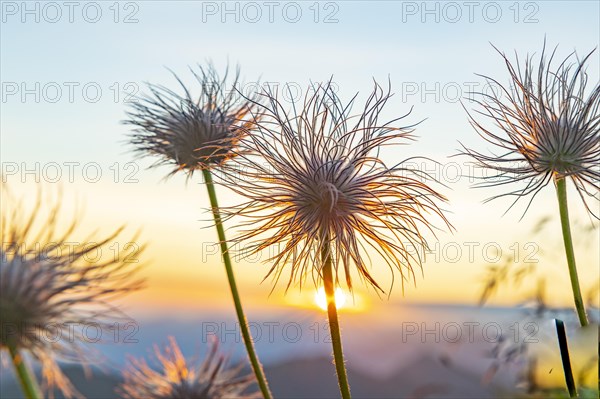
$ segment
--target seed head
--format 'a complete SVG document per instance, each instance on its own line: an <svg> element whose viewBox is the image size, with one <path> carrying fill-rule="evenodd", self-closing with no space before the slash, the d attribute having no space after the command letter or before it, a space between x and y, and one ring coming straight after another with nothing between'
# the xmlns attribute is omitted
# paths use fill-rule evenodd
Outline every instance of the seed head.
<svg viewBox="0 0 600 399"><path fill-rule="evenodd" d="M256 398L256 394L249 394L245 393L255 380L252 374L240 376L240 367L226 369L226 358L218 353L218 343L214 341L204 361L196 364L185 359L174 338L169 336L170 346L166 347L164 353L155 345L155 355L161 368L157 371L149 366L145 360L132 358L129 367L124 373L125 382L120 388L122 397L130 399L211 399Z"/></svg>
<svg viewBox="0 0 600 399"><path fill-rule="evenodd" d="M151 94L143 96L132 103L131 109L127 114L129 118L123 122L136 127L130 137L130 142L136 147L136 151L144 155L159 156L159 161L154 165L169 164L176 166L170 175L180 171L188 172L188 178L196 170L215 167L223 164L233 156L233 150L245 130L236 125L248 112L250 103L246 101L236 102L238 97L236 90L239 82L239 69L237 70L232 83L228 84L228 68L221 79L213 65L209 64L206 68L199 67L199 72L190 69L195 78L200 84L200 93L197 99L193 98L190 91L178 76L174 74L183 91L183 96L164 86L147 84Z"/></svg>
<svg viewBox="0 0 600 399"><path fill-rule="evenodd" d="M125 258L130 251L121 251L116 255L107 248L123 229L119 229L105 239L99 240L90 238L78 245L71 235L78 225L78 220L74 220L64 232L59 233L57 223L60 207L60 202L49 210L47 217L40 216L42 206L41 195L38 199L34 212L27 217L24 209L9 198L7 188L3 185L3 204L1 237L2 243L0 270L0 349L6 349L11 346L23 353L27 353L42 364L47 388L59 387L67 397L79 396L56 364L56 360L87 362L85 327L94 326L93 331L106 331L125 316L108 301L140 288L143 282L134 276L140 264L130 263ZM110 256L91 262L103 248ZM14 209L9 213L8 206ZM39 223L39 231L35 232Z"/></svg>
<svg viewBox="0 0 600 399"><path fill-rule="evenodd" d="M369 247L392 269L399 269L403 285L408 275L414 275L413 266L420 266L422 259L417 250L427 246L422 230L433 230L427 216L435 215L448 224L436 201L446 199L424 182L428 176L401 163L388 167L378 156L383 146L412 139L412 126L394 127L395 123L407 115L383 123L379 121L380 114L391 95L389 87L386 93L375 81L374 89L360 113L351 116L351 109L356 96L348 104L343 104L329 83L312 87L312 94L306 96L303 104L293 104L292 111L286 111L274 92L266 89L262 94L265 99L249 124L252 128L240 147L247 155L241 155L233 168L225 168L225 179L230 182L229 187L247 198L247 202L232 210L231 215L240 214L247 217L246 230L238 239L251 241L251 253L275 248L275 255L268 259L274 263L268 275L277 281L286 265L291 265L291 273L287 287L297 280L301 283L311 273L315 284L321 283L323 251L331 255L337 278L343 269L347 286L352 289L351 268L356 268L360 277L373 286L383 291L371 275L367 260Z"/></svg>
<svg viewBox="0 0 600 399"><path fill-rule="evenodd" d="M600 187L600 86L597 82L588 93L587 89L588 79L585 66L593 51L580 61L573 52L558 64L554 63L556 47L547 59L545 44L540 59L536 64L534 56L527 56L523 67L516 55L514 64L496 48L502 57L510 75L510 83L507 88L490 77L482 76L501 90L490 94L479 93L475 102L480 108L473 114L469 113L471 122L481 137L501 151L498 155L481 153L463 146L465 154L474 159L477 165L495 171L493 175L484 177L478 185L486 187L520 182L524 183L524 187L492 197L513 196L517 197L511 207L521 198L531 195L527 210L535 197L553 178L571 178L590 214L597 218L587 200L597 200ZM491 120L491 127L485 123L486 119Z"/></svg>

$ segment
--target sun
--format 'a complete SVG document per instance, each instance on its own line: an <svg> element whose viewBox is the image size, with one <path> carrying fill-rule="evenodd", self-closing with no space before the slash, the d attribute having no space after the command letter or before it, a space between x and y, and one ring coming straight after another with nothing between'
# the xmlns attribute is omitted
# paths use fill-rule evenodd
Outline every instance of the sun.
<svg viewBox="0 0 600 399"><path fill-rule="evenodd" d="M325 291L323 287L320 287L316 292L314 298L316 304L323 310L327 310L327 300ZM336 288L334 296L335 297L336 307L338 309L342 308L346 302L346 295L344 291L340 288Z"/></svg>

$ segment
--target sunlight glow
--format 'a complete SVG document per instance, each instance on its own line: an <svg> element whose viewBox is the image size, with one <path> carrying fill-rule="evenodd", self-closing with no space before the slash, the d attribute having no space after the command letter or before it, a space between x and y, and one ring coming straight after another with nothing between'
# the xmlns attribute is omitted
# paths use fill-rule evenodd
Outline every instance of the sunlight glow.
<svg viewBox="0 0 600 399"><path fill-rule="evenodd" d="M316 304L323 310L327 310L327 300L325 291L323 286L316 291L314 299ZM336 288L334 296L335 298L336 308L339 309L343 307L346 302L346 295L344 291L340 288Z"/></svg>

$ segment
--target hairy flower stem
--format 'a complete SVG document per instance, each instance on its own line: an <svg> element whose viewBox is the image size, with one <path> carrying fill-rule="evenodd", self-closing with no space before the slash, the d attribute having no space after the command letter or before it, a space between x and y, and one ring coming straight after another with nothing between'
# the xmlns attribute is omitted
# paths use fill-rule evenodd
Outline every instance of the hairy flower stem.
<svg viewBox="0 0 600 399"><path fill-rule="evenodd" d="M41 391L33 373L27 366L24 359L15 346L9 344L10 355L23 391L26 399L42 399L43 397Z"/></svg>
<svg viewBox="0 0 600 399"><path fill-rule="evenodd" d="M249 359L260 389L265 399L271 399L272 395L269 389L261 364L258 359L245 315L243 309L235 278L221 217L217 198L211 173L208 169L203 169L203 174L210 200L213 215L220 243L221 251L233 299L238 320Z"/></svg>
<svg viewBox="0 0 600 399"><path fill-rule="evenodd" d="M562 229L564 243L567 260L574 299L576 309L581 326L586 326L588 323L583 301L577 272L572 238L569 221L567 197L566 186L566 178L555 174L555 185L557 193Z"/></svg>
<svg viewBox="0 0 600 399"><path fill-rule="evenodd" d="M342 348L341 335L338 319L335 298L335 290L332 269L332 262L330 250L328 242L328 235L326 235L326 239L321 252L323 264L323 273L324 285L327 301L327 310L333 349L334 359L341 395L343 399L351 399L350 388L348 382Z"/></svg>

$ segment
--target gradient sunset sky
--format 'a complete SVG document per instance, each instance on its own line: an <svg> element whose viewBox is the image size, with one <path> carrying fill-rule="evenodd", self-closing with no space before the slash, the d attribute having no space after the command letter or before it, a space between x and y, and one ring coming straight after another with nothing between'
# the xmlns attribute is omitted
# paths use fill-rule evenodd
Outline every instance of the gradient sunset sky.
<svg viewBox="0 0 600 399"><path fill-rule="evenodd" d="M96 23L88 22L94 10L84 18L81 7L75 9L71 24L66 7L54 24L55 10L40 10L39 23L32 14L22 14L21 2L14 2L16 10L2 3L1 66L2 82L1 149L2 173L13 194L32 204L38 187L35 181L38 176L46 193L63 192L65 222L76 203L86 209L79 234L82 240L92 231L108 232L125 223L129 227L119 242L122 246L139 230L137 242L149 245L139 259L147 264L148 288L126 300L129 308L160 314L176 309L230 309L230 297L219 255L214 249L215 232L210 223L207 196L199 175L186 182L184 175L162 180L170 168L147 169L153 159L135 159L127 142L128 127L120 123L125 117L127 94L145 92L144 82L177 85L166 66L188 82L193 93L199 92L187 67L212 59L217 67L239 64L246 82L260 81L306 89L309 83L333 79L343 100L360 91L357 109L372 87L373 78L384 84L389 76L395 94L382 115L390 119L414 109L406 119L408 124L424 120L415 131L419 141L385 150L381 157L389 163L417 155L432 158L443 165L432 171L448 188L438 187L449 199L448 216L457 231L442 231L430 240L435 251L416 275L416 284L395 285L389 298L391 302L476 303L488 260L497 257L493 248L537 260L538 275L545 277L551 304L570 306L572 301L553 186L547 186L521 220L527 199L505 214L511 200L481 203L500 190L471 189L468 179L457 179L457 171L468 173L465 159L448 157L458 152L460 142L483 151L488 148L471 127L458 99L484 87L479 72L507 83L506 69L491 44L511 55L540 52L545 38L550 49L558 44L559 59L576 49L580 57L598 46L599 3L594 1L481 2L471 11L458 1L460 16L441 2L379 2L375 1L278 3L270 23L267 6L257 1L262 17L255 23L255 11L238 2L239 22L234 14L223 13L221 2L120 2L118 16L111 2L100 3L101 15ZM246 306L260 312L274 306L313 306L314 289L307 285L301 295L294 287L285 296L283 283L270 295L271 281L260 284L270 265L240 258L235 266ZM582 289L589 292L599 280L598 229L589 230L592 223L575 191L569 192ZM348 311L385 306L387 301L358 284L355 304L348 302ZM493 301L502 304L516 304L533 292L533 284L503 289ZM374 263L372 271L385 288L390 279L387 266ZM597 52L589 61L590 86L598 81L599 58ZM235 203L238 198L219 186L222 204ZM539 233L532 232L539 219L551 217ZM72 182L68 179L69 163L75 162ZM234 223L228 223L230 237L236 233ZM55 164L59 165L62 176L56 180ZM303 12L297 21L293 11L298 8ZM83 176L84 165L92 176ZM96 170L102 173L94 183Z"/></svg>

